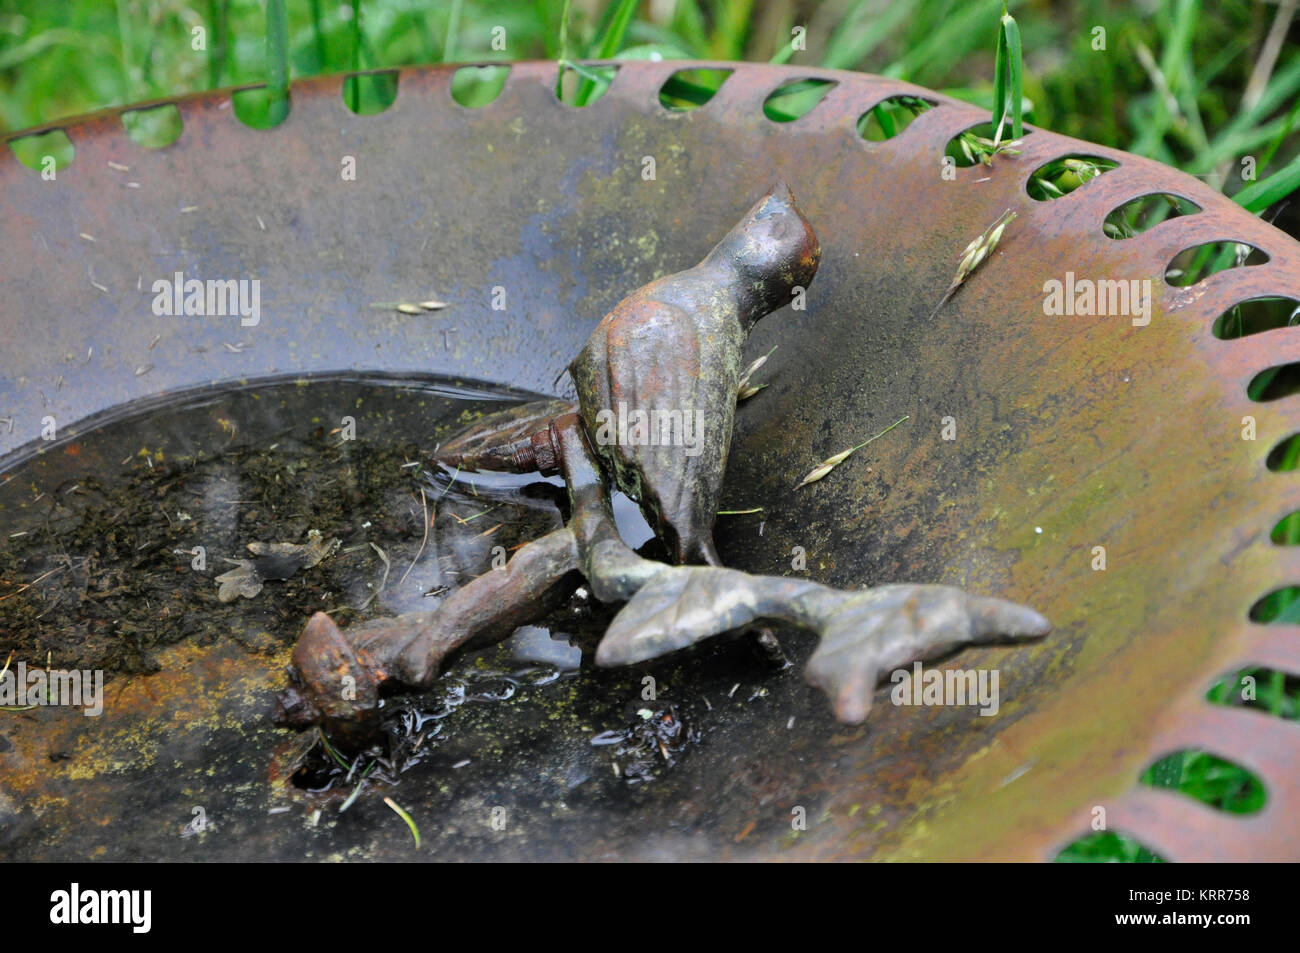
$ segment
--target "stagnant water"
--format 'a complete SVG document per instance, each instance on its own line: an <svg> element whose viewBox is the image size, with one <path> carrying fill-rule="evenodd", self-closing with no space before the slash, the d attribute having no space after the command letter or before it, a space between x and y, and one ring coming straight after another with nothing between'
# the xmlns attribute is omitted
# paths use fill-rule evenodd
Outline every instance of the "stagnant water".
<svg viewBox="0 0 1300 953"><path fill-rule="evenodd" d="M239 647L251 669L280 663L310 614L324 608L342 625L434 606L447 592L491 567L493 559L562 524L563 487L540 478L482 478L431 471L427 462L436 445L481 415L529 396L455 381L342 378L290 381L194 393L125 413L21 458L0 476L0 652L30 666L102 670L111 685L159 671L169 646ZM667 806L705 828L730 811L739 829L752 806L715 801L708 789L736 785L738 763L767 788L803 758L789 748L796 716L834 732L824 705L788 670L775 669L744 639L724 640L650 667L611 672L594 669L590 658L612 611L580 593L568 605L497 647L459 660L429 692L390 700L384 734L363 750L341 750L308 734L294 747L288 770L313 829L340 823L338 844L373 853L408 837L381 801L387 793L437 813L440 823L424 839L448 843L486 821L494 839L474 841L473 854L487 856L562 855L573 847L512 841L495 827L497 809L531 815L532 834L563 829L579 803L603 838L650 822L634 812L652 806L664 818ZM272 574L255 593L222 600L218 578L249 558L248 543L315 544L325 556ZM225 802L226 824L295 856L295 838L267 828L265 805L245 796ZM160 856L182 851L174 842L122 817L116 835L134 839L124 855L111 831L96 835L112 856ZM274 756L254 745L239 752L226 784L247 787ZM186 755L178 757L169 778L157 774L154 811L168 809L168 785L194 786ZM649 531L626 499L617 506L621 530L633 546L648 542ZM263 748L289 733L270 728L269 720L249 727ZM28 723L0 721L0 742ZM22 819L25 805L0 802L0 811ZM9 717L40 719L40 709ZM791 656L807 654L796 638Z"/></svg>
<svg viewBox="0 0 1300 953"><path fill-rule="evenodd" d="M173 405L132 414L51 447L0 477L0 516L7 544L0 558L0 576L11 588L0 594L0 625L8 647L32 659L51 651L64 666L130 673L153 671L155 649L182 640L211 638L217 631L255 650L292 635L310 613L325 608L341 623L425 607L451 586L488 568L494 546L512 547L555 526L560 519L551 487L501 489L480 498L474 482L447 483L424 466L442 436L515 395L431 382L417 388L356 380L328 380L200 393ZM248 543L306 544L314 535L339 544L318 565L270 582L254 597L221 602L216 579L251 558Z"/></svg>

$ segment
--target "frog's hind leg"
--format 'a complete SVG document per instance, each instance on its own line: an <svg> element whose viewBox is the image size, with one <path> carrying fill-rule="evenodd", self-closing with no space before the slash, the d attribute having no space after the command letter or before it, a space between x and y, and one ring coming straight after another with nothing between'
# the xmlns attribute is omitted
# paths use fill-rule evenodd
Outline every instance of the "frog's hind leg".
<svg viewBox="0 0 1300 953"><path fill-rule="evenodd" d="M489 570L447 596L436 609L358 623L341 630L323 611L315 614L305 626L292 655L291 684L276 700L275 722L298 729L313 724L328 724L332 730L364 736L380 708L381 688L388 681L412 688L427 688L458 653L506 639L519 626L542 619L572 594L582 580L578 574L578 548L572 532L563 527L520 548L501 570Z"/></svg>
<svg viewBox="0 0 1300 953"><path fill-rule="evenodd" d="M516 437L537 423L546 422L549 446L563 449L564 471L573 511L568 525L521 547L502 570L490 570L453 592L434 610L356 624L342 630L324 613L316 613L305 627L292 656L291 685L277 700L276 723L296 727L327 722L333 730L366 732L368 722L380 708L381 686L389 682L416 688L428 687L456 653L504 639L518 626L541 619L568 597L587 574L593 595L602 601L624 601L665 565L637 557L617 536L601 475L575 414L562 415L553 423L540 405L523 415L518 407L496 418L512 420ZM475 430L460 446L477 461L489 458L482 450L499 444L473 441L483 433Z"/></svg>
<svg viewBox="0 0 1300 953"><path fill-rule="evenodd" d="M877 683L916 660L931 660L968 645L1033 640L1048 634L1051 623L1032 609L1002 599L972 595L952 586L928 584L893 584L847 592L805 580L770 576L751 576L736 570L697 566L668 567L641 589L614 618L597 650L596 664L605 667L633 664L655 658L762 619L778 619L818 633L820 640L805 669L805 679L828 694L840 722L860 724L869 713ZM993 694L979 703L997 706L996 681Z"/></svg>
<svg viewBox="0 0 1300 953"><path fill-rule="evenodd" d="M576 411L576 403L560 399L546 399L518 405L487 414L438 448L433 457L433 463L450 470L489 471L516 473L540 472L547 476L558 472L558 464L550 447L549 426L556 417Z"/></svg>

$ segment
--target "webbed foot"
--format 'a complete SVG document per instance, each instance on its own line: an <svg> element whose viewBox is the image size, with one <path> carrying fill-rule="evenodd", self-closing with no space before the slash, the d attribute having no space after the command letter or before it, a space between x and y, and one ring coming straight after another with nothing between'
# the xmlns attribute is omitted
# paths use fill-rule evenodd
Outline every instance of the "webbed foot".
<svg viewBox="0 0 1300 953"><path fill-rule="evenodd" d="M820 624L821 642L805 668L805 678L830 696L839 721L852 724L862 723L869 713L875 686L891 672L913 662L938 657L965 645L1043 638L1051 629L1050 621L1030 608L998 598L975 596L953 586L900 584L880 586L853 593Z"/></svg>
<svg viewBox="0 0 1300 953"><path fill-rule="evenodd" d="M819 633L822 642L809 661L804 677L829 695L839 721L858 724L867 717L876 684L891 671L917 660L933 658L965 645L1042 637L1050 631L1050 622L1034 610L1001 599L969 595L956 587L937 585L889 585L847 592L810 582L709 567L667 567L636 594L613 620L595 656L601 666L619 666L655 658L764 618L787 621Z"/></svg>
<svg viewBox="0 0 1300 953"><path fill-rule="evenodd" d="M566 599L579 584L577 544L571 531L564 527L522 546L501 570L489 570L447 596L437 609L364 622L341 629L323 612L316 613L306 625L293 652L289 687L278 696L274 713L275 723L297 728L323 723L336 729L364 729L379 707L381 685L390 681L412 688L428 688L457 653L506 639L517 627L544 617Z"/></svg>

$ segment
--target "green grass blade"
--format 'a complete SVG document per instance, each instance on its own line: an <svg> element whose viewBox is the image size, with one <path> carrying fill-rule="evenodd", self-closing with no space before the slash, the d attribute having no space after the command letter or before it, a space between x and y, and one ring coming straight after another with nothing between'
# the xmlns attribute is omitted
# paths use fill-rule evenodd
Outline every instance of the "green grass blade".
<svg viewBox="0 0 1300 953"><path fill-rule="evenodd" d="M389 797L384 797L384 803L389 807L406 823L412 834L417 850L420 846L421 842L420 832L410 815L393 800Z"/></svg>
<svg viewBox="0 0 1300 953"><path fill-rule="evenodd" d="M714 3L713 18L715 26L713 39L710 45L712 57L717 59L738 60L745 59L744 53L752 18L753 0L718 0Z"/></svg>
<svg viewBox="0 0 1300 953"><path fill-rule="evenodd" d="M877 106L874 110L874 114L881 129L883 136L887 139L894 138L897 134L897 129L887 109L882 106Z"/></svg>
<svg viewBox="0 0 1300 953"><path fill-rule="evenodd" d="M769 61L769 65L782 65L789 61L794 54L795 50L792 42L787 42L780 47L775 54Z"/></svg>
<svg viewBox="0 0 1300 953"><path fill-rule="evenodd" d="M442 62L446 63L454 61L457 37L459 30L463 0L452 0L446 36L442 56Z"/></svg>
<svg viewBox="0 0 1300 953"><path fill-rule="evenodd" d="M565 70L568 60L568 28L571 0L563 0L559 21L558 57L559 67L557 74L555 91L558 99L563 100L563 86Z"/></svg>
<svg viewBox="0 0 1300 953"><path fill-rule="evenodd" d="M324 71L327 60L327 53L321 25L321 0L310 0L310 18L314 50L316 55L316 69Z"/></svg>
<svg viewBox="0 0 1300 953"><path fill-rule="evenodd" d="M606 10L604 29L598 41L592 45L591 56L597 59L612 59L621 49L639 0L618 0ZM584 76L578 87L575 98L575 105L586 106L592 99L601 82Z"/></svg>
<svg viewBox="0 0 1300 953"><path fill-rule="evenodd" d="M1270 673L1268 707L1271 714L1281 717L1285 700L1285 673L1280 670L1275 670Z"/></svg>
<svg viewBox="0 0 1300 953"><path fill-rule="evenodd" d="M883 13L875 16L866 25L856 22L866 10L866 0L857 0L854 6L839 23L828 42L821 61L823 67L833 69L847 69L854 68L889 36L899 24L915 15L919 0L894 0Z"/></svg>
<svg viewBox="0 0 1300 953"><path fill-rule="evenodd" d="M1179 0L1173 15L1172 29L1160 31L1167 36L1159 62L1145 62L1146 68L1159 74L1180 109L1187 102L1187 98L1179 99L1178 92L1190 92L1194 99L1195 90L1187 90L1185 81L1188 75L1184 68L1190 59L1190 49L1194 36L1194 29L1200 13L1199 0ZM1134 153L1177 164L1173 157L1161 151L1164 139L1174 127L1179 117L1172 113L1157 80L1153 77L1150 85L1154 95L1153 109L1142 125L1142 135L1129 149ZM1138 40L1139 58L1151 55Z"/></svg>
<svg viewBox="0 0 1300 953"><path fill-rule="evenodd" d="M323 747L329 755L340 767L346 771L349 767L348 763L332 746L323 730L318 729L318 735Z"/></svg>
<svg viewBox="0 0 1300 953"><path fill-rule="evenodd" d="M1005 8L1000 22L995 64L993 127L997 130L1001 128L1006 119L1009 97L1012 123L1010 139L1020 139L1023 134L1022 112L1023 92L1023 74L1022 47L1019 28L1014 18L1005 12ZM999 142L1004 137L998 136Z"/></svg>
<svg viewBox="0 0 1300 953"><path fill-rule="evenodd" d="M209 0L208 8L211 40L208 52L208 87L214 89L222 85L226 67L227 47L227 0Z"/></svg>
<svg viewBox="0 0 1300 953"><path fill-rule="evenodd" d="M966 0L954 13L943 18L938 26L926 35L922 41L910 47L903 56L882 71L886 77L903 79L925 85L927 77L948 72L950 64L979 47L978 37L988 28L986 20L998 18L1001 5L997 0Z"/></svg>
<svg viewBox="0 0 1300 953"><path fill-rule="evenodd" d="M1300 154L1286 166L1265 178L1254 183L1238 192L1233 198L1238 204L1252 212L1258 213L1300 188Z"/></svg>
<svg viewBox="0 0 1300 953"><path fill-rule="evenodd" d="M1296 599L1293 593L1282 591L1278 596L1277 602L1281 603L1280 608L1275 608L1275 617L1271 620L1271 624L1281 624L1292 625L1300 623L1300 599Z"/></svg>
<svg viewBox="0 0 1300 953"><path fill-rule="evenodd" d="M1215 144L1216 152L1226 156L1234 155L1234 146L1229 143L1258 126L1273 112L1287 104L1294 104L1300 91L1300 57L1277 69L1257 103L1249 109L1234 115L1220 130Z"/></svg>
<svg viewBox="0 0 1300 953"><path fill-rule="evenodd" d="M1186 758L1186 753L1178 752L1160 760L1150 767L1148 774L1148 783L1158 787L1176 789L1182 785L1185 776Z"/></svg>
<svg viewBox="0 0 1300 953"><path fill-rule="evenodd" d="M717 87L713 88L697 83L684 80L674 76L665 83L661 90L661 94L669 98L682 100L698 106L707 103L717 91Z"/></svg>
<svg viewBox="0 0 1300 953"><path fill-rule="evenodd" d="M1168 43L1165 44L1160 64L1161 71L1175 89L1179 86L1179 78L1184 75L1184 66L1189 61L1197 24L1200 17L1200 0L1179 0L1175 14L1174 29Z"/></svg>
<svg viewBox="0 0 1300 953"><path fill-rule="evenodd" d="M708 42L706 20L696 0L676 0L669 25L669 34L679 41L685 41L696 58L703 55L708 51Z"/></svg>
<svg viewBox="0 0 1300 953"><path fill-rule="evenodd" d="M1265 168L1272 159L1281 145L1300 121L1300 99L1295 105L1273 136L1258 161L1258 170Z"/></svg>
<svg viewBox="0 0 1300 953"><path fill-rule="evenodd" d="M569 61L564 64L566 68L571 70L585 81L591 83L593 87L598 85L604 81L599 73L579 63Z"/></svg>
<svg viewBox="0 0 1300 953"><path fill-rule="evenodd" d="M120 48L120 59L122 70L124 94L121 98L129 103L137 98L134 91L134 64L131 22L126 10L124 0L117 0L116 7Z"/></svg>
<svg viewBox="0 0 1300 953"><path fill-rule="evenodd" d="M286 0L267 0L266 47L268 79L268 98L269 120L272 126L282 122L288 114L289 106L288 92L289 78L289 32Z"/></svg>
<svg viewBox="0 0 1300 953"><path fill-rule="evenodd" d="M999 27L995 53L992 123L996 130L1001 125L1005 117L1007 100L1007 73L1008 45L1004 22L1000 22ZM1006 8L1004 3L1003 16L1006 17Z"/></svg>
<svg viewBox="0 0 1300 953"><path fill-rule="evenodd" d="M592 54L597 59L612 59L621 49L639 0L619 0L612 8L612 14L609 18L607 26Z"/></svg>

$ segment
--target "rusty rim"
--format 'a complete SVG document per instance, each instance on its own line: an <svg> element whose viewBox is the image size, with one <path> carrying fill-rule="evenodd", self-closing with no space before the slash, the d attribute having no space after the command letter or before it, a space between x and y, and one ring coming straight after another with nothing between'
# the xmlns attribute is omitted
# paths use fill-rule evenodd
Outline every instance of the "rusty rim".
<svg viewBox="0 0 1300 953"><path fill-rule="evenodd" d="M764 406L740 413L725 502L768 508L765 534L727 523L718 544L730 566L780 573L793 546L804 545L816 578L840 586L904 580L953 582L1036 606L1058 625L1045 645L970 652L960 663L1003 670L1003 718L881 706L865 728L803 742L836 746L838 760L814 783L824 819L799 840L719 828L703 848L713 856L1049 858L1106 807L1109 828L1126 831L1171 860L1300 858L1300 739L1295 726L1259 713L1209 705L1204 692L1221 675L1255 664L1300 673L1300 635L1294 627L1249 622L1250 605L1271 588L1300 582L1296 555L1268 537L1278 518L1300 508L1295 482L1266 468L1268 451L1300 427L1295 401L1251 402L1245 385L1263 369L1300 360L1300 341L1289 328L1223 341L1210 328L1232 304L1266 295L1300 299L1300 245L1191 178L1153 161L1035 129L1019 156L941 176L940 157L951 137L988 119L985 112L905 83L845 72L726 63L621 63L608 93L583 110L556 101L554 63L513 63L502 96L483 109L462 109L449 95L454 68L401 70L396 104L381 115L358 117L344 107L340 76L295 84L290 117L273 131L252 131L233 118L228 90L176 101L186 129L176 144L151 152L129 141L116 111L65 124L77 158L50 183L6 154L0 160L4 242L0 330L11 343L0 380L0 412L16 421L0 438L7 466L35 451L42 416L78 422L133 400L218 381L349 370L472 377L547 392L596 319L631 287L687 264L777 175L787 179L818 230L825 257L806 314L773 316L754 333L753 354L778 344ZM1136 786L1137 774L1156 757L1186 747L1225 755L1258 774L1269 803L1250 818L1222 814L1175 793ZM153 317L148 283L176 271L262 278L264 323L254 328ZM1067 272L1103 279L1151 279L1154 298L1149 326L1116 317L1045 317L1042 284ZM908 412L924 423L874 453L870 466L794 498L789 489L805 465L854 442L872 423ZM1269 255L1266 265L1224 271L1186 289L1165 284L1164 270L1181 250L1217 240L1247 242ZM1106 237L1101 222L1124 202L1155 192L1184 196L1202 209L1124 241ZM1057 201L1037 202L1024 191L1030 172L1066 154L1107 157L1119 166ZM431 344L427 324L366 310L366 303L436 289L454 305L454 345ZM1019 213L992 259L932 318L963 247L1008 207ZM855 123L870 106L902 93L937 103L893 140L864 142ZM710 102L686 114L665 111L656 94L678 69L732 70ZM766 119L761 105L776 87L799 77L836 84L809 114L787 125ZM71 803L89 780L45 775L39 790L8 780L9 797ZM210 684L275 687L266 671L247 676L219 653L202 665ZM777 780L769 808L779 828L799 790ZM55 720L17 731L66 735L75 726ZM340 156L358 157L358 180L340 181ZM509 286L511 309L491 309L493 287ZM961 438L937 439L944 415L955 416ZM1096 545L1108 550L1107 571L1089 566ZM1240 439L1244 416L1257 420L1257 440ZM656 157L656 179L641 178L644 155ZM144 698L132 717L159 717Z"/></svg>

